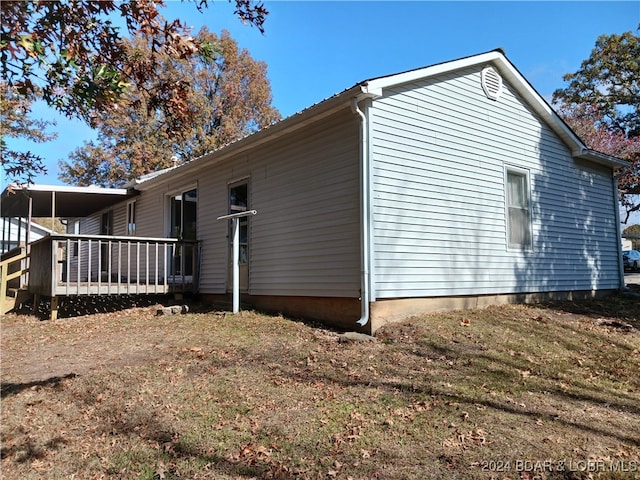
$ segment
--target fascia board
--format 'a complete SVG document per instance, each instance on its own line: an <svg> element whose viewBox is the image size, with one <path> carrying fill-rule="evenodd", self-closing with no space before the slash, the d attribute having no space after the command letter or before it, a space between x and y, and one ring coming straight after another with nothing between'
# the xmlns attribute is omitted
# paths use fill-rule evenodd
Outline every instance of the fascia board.
<svg viewBox="0 0 640 480"><path fill-rule="evenodd" d="M398 74L391 75L370 80L364 83L366 87L370 92L380 91L391 86L407 83L441 74L479 64L493 61L499 58L505 59L497 50L474 56L435 65Z"/></svg>
<svg viewBox="0 0 640 480"><path fill-rule="evenodd" d="M82 186L54 185L32 184L16 190L20 190L38 192L69 193L114 195L129 196L129 190L120 188L101 187L93 186Z"/></svg>

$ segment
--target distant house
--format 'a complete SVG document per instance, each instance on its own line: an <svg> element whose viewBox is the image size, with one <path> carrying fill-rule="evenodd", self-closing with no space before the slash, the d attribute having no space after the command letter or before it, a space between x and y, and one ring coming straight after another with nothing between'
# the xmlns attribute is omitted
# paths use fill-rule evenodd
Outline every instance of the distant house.
<svg viewBox="0 0 640 480"><path fill-rule="evenodd" d="M101 250L99 264L105 276L93 276L83 265L91 256L80 249L80 260L67 254L67 273L78 282L127 283L134 275L141 285L155 285L171 275L196 286L200 295L211 302L228 301L231 287L230 223L217 217L253 209L258 213L239 220L241 301L257 308L317 319L344 328L373 332L386 322L424 311L481 306L494 303L588 296L616 291L624 285L614 169L626 165L622 160L588 149L499 50L402 73L366 80L291 117L221 149L174 168L142 178L111 203L69 222L68 253L85 236L115 236L110 241L93 237L93 250ZM158 239L177 238L190 246L169 245L171 266L163 249L148 241L136 244L136 238ZM147 265L130 261L145 251Z"/></svg>
<svg viewBox="0 0 640 480"><path fill-rule="evenodd" d="M25 246L28 242L32 242L52 233L51 230L34 222L29 223L28 218L20 217L5 217L0 219L2 227L2 231L0 235L0 256L20 246Z"/></svg>

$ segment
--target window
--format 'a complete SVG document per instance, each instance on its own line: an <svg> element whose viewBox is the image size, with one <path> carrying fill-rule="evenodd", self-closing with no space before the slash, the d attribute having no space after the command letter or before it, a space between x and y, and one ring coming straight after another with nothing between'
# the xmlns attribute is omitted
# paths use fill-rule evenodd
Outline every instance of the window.
<svg viewBox="0 0 640 480"><path fill-rule="evenodd" d="M136 234L136 201L132 201L127 204L127 220L126 227L127 229L126 234L132 236Z"/></svg>
<svg viewBox="0 0 640 480"><path fill-rule="evenodd" d="M248 210L249 201L248 192L248 183L229 185L229 214L240 213ZM239 262L242 266L248 264L248 217L243 217L239 219L239 246L240 250L239 255ZM230 242L232 241L231 231L229 235ZM230 249L232 248L230 243Z"/></svg>
<svg viewBox="0 0 640 480"><path fill-rule="evenodd" d="M170 237L177 238L183 240L196 240L197 236L197 189L192 189L170 197Z"/></svg>
<svg viewBox="0 0 640 480"><path fill-rule="evenodd" d="M530 250L532 246L530 202L529 176L528 171L510 168L506 169L506 181L507 189L506 193L507 211L507 227L508 245L509 249Z"/></svg>
<svg viewBox="0 0 640 480"><path fill-rule="evenodd" d="M113 215L113 210L108 211L103 213L101 217L100 232L101 235L112 235Z"/></svg>
<svg viewBox="0 0 640 480"><path fill-rule="evenodd" d="M197 188L181 192L169 197L169 233L170 237L188 242L177 246L171 269L172 274L179 275L192 275L194 268L194 245L189 242L197 240Z"/></svg>

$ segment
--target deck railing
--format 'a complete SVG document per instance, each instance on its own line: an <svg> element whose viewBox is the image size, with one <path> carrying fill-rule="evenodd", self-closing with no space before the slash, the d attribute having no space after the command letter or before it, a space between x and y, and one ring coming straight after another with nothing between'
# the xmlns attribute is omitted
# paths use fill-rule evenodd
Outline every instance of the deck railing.
<svg viewBox="0 0 640 480"><path fill-rule="evenodd" d="M31 243L31 253L29 291L34 294L47 296L82 295L162 294L172 292L194 292L198 290L199 268L199 242L167 238L157 238L54 234Z"/></svg>

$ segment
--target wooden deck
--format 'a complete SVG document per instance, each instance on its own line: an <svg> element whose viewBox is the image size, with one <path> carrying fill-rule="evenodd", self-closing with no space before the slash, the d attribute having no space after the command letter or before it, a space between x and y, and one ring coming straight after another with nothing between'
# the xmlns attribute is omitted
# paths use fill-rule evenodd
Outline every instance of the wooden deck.
<svg viewBox="0 0 640 480"><path fill-rule="evenodd" d="M57 314L58 297L86 295L140 295L197 292L199 273L199 242L180 241L180 239L52 234L29 245L29 253L20 259L27 260L28 268L19 275L27 281L22 283L34 297L34 308L41 297L51 297L53 320ZM5 303L6 281L4 291L0 289L0 305Z"/></svg>

